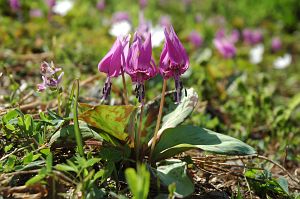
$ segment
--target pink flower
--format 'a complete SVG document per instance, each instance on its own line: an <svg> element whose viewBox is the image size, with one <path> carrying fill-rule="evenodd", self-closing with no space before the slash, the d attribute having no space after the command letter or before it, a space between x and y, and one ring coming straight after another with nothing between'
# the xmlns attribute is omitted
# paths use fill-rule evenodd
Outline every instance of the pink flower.
<svg viewBox="0 0 300 199"><path fill-rule="evenodd" d="M9 0L9 3L11 8L13 12L16 12L20 10L21 6L20 1L18 0Z"/></svg>
<svg viewBox="0 0 300 199"><path fill-rule="evenodd" d="M152 58L152 53L151 34L149 33L146 37L144 41L143 40L140 35L139 36L136 32L134 36L134 40L129 50L126 65L125 71L131 78L134 83L136 83L136 87L135 91L136 91L139 102L143 102L143 100L145 96L144 82L149 79L152 78L157 75L157 71L158 72L153 59Z"/></svg>
<svg viewBox="0 0 300 199"><path fill-rule="evenodd" d="M191 44L193 44L195 48L198 48L202 45L203 41L203 40L199 33L195 31L192 31L188 37L188 41L189 40Z"/></svg>
<svg viewBox="0 0 300 199"><path fill-rule="evenodd" d="M185 50L182 44L178 38L172 26L168 29L165 29L165 44L160 57L160 69L159 67L160 72L164 79L169 79L167 78L173 77L175 81L176 94L175 97L176 102L179 103L181 100L181 92L183 88L180 79L180 75L182 75L189 67L189 59Z"/></svg>
<svg viewBox="0 0 300 199"><path fill-rule="evenodd" d="M106 5L105 4L105 0L100 0L98 1L96 6L99 11L103 11L104 10Z"/></svg>
<svg viewBox="0 0 300 199"><path fill-rule="evenodd" d="M98 71L106 73L107 77L105 84L105 85L102 91L103 97L106 101L110 93L111 87L111 77L117 77L122 73L126 58L128 50L130 37L128 36L124 38L117 38L117 39L110 50L99 63L98 66Z"/></svg>
<svg viewBox="0 0 300 199"><path fill-rule="evenodd" d="M263 38L263 36L260 30L254 30L248 29L244 29L242 35L243 33L243 38L245 43L252 45L254 45L262 42Z"/></svg>
<svg viewBox="0 0 300 199"><path fill-rule="evenodd" d="M282 47L282 43L280 38L278 37L274 37L272 40L271 47L273 52L275 52L279 51Z"/></svg>
<svg viewBox="0 0 300 199"><path fill-rule="evenodd" d="M226 39L222 39L216 38L213 42L215 46L221 55L225 58L233 58L236 54L236 49L233 43Z"/></svg>

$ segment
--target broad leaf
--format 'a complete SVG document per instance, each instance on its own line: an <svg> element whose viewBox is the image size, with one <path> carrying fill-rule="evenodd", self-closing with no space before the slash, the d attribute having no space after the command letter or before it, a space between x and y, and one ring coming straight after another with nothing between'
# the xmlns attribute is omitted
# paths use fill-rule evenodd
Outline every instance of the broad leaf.
<svg viewBox="0 0 300 199"><path fill-rule="evenodd" d="M175 196L178 198L182 198L186 197L194 192L194 186L191 180L187 174L187 168L186 163L179 160L169 160L164 162L164 164L157 167L157 175L164 185L168 186L172 184L173 183L175 183L176 187L175 192Z"/></svg>
<svg viewBox="0 0 300 199"><path fill-rule="evenodd" d="M79 115L79 119L83 120L84 121L89 125L100 129L119 139L120 140L125 141L128 136L127 132L125 132L126 130L127 125L132 115L135 114L136 107L131 105L114 106L104 105L98 105L86 111Z"/></svg>
<svg viewBox="0 0 300 199"><path fill-rule="evenodd" d="M153 160L157 160L156 161L171 157L177 154L193 148L198 148L209 152L228 155L248 155L256 153L254 149L250 146L239 140L229 136L214 132L210 130L198 127L186 125L174 128L166 129L162 135L154 150L153 156Z"/></svg>
<svg viewBox="0 0 300 199"><path fill-rule="evenodd" d="M161 128L158 133L159 136L162 133L164 129L168 128L175 127L185 121L185 120L192 112L196 105L198 101L198 96L194 89L193 88L189 88L188 90L187 88L187 96L185 96L183 92L183 94L181 103L178 105L175 104L172 98L174 92L168 92L165 97L165 101L163 109L163 114L164 116L162 120L162 124ZM145 106L146 119L144 123L144 135L146 131L149 138L150 139L153 135L160 103L161 96L149 103Z"/></svg>
<svg viewBox="0 0 300 199"><path fill-rule="evenodd" d="M68 142L69 143L73 143L77 142L75 140L74 125L69 125L64 127L52 135L52 136L49 143L51 145L55 142L63 141L64 143ZM87 139L92 138L101 141L103 141L103 138L96 132L87 126L87 124L83 122L79 122L79 126L83 139Z"/></svg>
<svg viewBox="0 0 300 199"><path fill-rule="evenodd" d="M174 111L164 116L162 120L162 126L160 130L158 132L158 136L160 136L165 129L175 127L180 124L191 114L198 102L198 96L194 89L192 88L191 88L187 90L187 96L183 98L181 102L176 108Z"/></svg>

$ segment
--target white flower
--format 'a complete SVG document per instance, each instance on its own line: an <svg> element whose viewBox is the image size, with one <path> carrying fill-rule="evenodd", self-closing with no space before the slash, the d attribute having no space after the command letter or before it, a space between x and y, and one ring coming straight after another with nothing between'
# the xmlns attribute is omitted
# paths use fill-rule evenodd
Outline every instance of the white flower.
<svg viewBox="0 0 300 199"><path fill-rule="evenodd" d="M121 21L113 23L109 31L109 34L116 37L123 36L124 36L128 35L131 29L131 24L126 20L122 20L124 21Z"/></svg>
<svg viewBox="0 0 300 199"><path fill-rule="evenodd" d="M264 45L263 44L259 44L255 46L251 49L250 48L249 56L250 62L253 64L257 64L261 62L263 58L264 49Z"/></svg>
<svg viewBox="0 0 300 199"><path fill-rule="evenodd" d="M62 16L65 16L72 8L74 4L75 3L71 0L65 0L61 1L57 1L57 2L53 8L53 12L58 14Z"/></svg>
<svg viewBox="0 0 300 199"><path fill-rule="evenodd" d="M154 26L156 27L151 27L150 30L151 33L152 47L159 47L164 40L165 37L164 32L164 28L161 26Z"/></svg>
<svg viewBox="0 0 300 199"><path fill-rule="evenodd" d="M290 54L286 53L284 56L280 57L277 58L273 63L274 68L277 69L283 69L290 65L292 61L292 56Z"/></svg>

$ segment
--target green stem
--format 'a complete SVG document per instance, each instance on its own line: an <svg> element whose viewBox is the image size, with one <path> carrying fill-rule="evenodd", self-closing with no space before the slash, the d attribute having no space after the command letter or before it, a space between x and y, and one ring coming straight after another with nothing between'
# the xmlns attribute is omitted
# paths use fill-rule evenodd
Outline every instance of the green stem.
<svg viewBox="0 0 300 199"><path fill-rule="evenodd" d="M61 105L61 94L58 88L58 98L57 96L58 104L58 115L61 116L62 116Z"/></svg>
<svg viewBox="0 0 300 199"><path fill-rule="evenodd" d="M74 84L76 84L76 89L74 95L75 93L75 100L73 108L73 115L74 129L76 141L78 149L79 154L83 157L84 157L84 153L82 140L82 136L79 128L78 115L78 104L79 86L79 79L75 80Z"/></svg>
<svg viewBox="0 0 300 199"><path fill-rule="evenodd" d="M163 85L160 104L159 110L158 117L157 121L154 135L152 141L150 154L149 158L149 162L151 162L152 155L154 150L157 138L157 136L160 125L162 117L163 108L165 99L165 94L166 90L167 80L164 79L163 81Z"/></svg>
<svg viewBox="0 0 300 199"><path fill-rule="evenodd" d="M128 105L129 104L128 100L127 91L126 83L124 73L123 66L121 69L122 77L122 79L124 91L123 90L124 94L125 105Z"/></svg>
<svg viewBox="0 0 300 199"><path fill-rule="evenodd" d="M144 99L142 99L141 106L140 119L139 117L140 121L139 119L138 133L136 141L136 156L137 156L136 158L138 163L140 156L140 151L142 147L141 142L142 126L143 111L144 109Z"/></svg>

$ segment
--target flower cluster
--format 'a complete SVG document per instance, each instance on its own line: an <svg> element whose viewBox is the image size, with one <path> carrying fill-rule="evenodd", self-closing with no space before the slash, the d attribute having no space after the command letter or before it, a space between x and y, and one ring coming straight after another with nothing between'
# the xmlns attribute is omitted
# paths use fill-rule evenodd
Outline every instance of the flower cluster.
<svg viewBox="0 0 300 199"><path fill-rule="evenodd" d="M53 63L52 61L51 64L50 64L46 62L43 62L40 67L40 71L42 76L43 82L43 83L37 85L37 89L40 93L48 88L53 89L58 89L59 84L61 81L64 74L64 72L61 72L58 77L57 73L62 70L60 69L62 68L56 68Z"/></svg>
<svg viewBox="0 0 300 199"><path fill-rule="evenodd" d="M179 103L181 99L182 90L183 88L181 80L180 82L180 77L189 67L189 59L185 50L178 38L172 26L165 28L164 32L165 36L165 43L160 58L159 67L157 67L152 56L152 49L151 34L149 33L143 36L138 32L134 33L133 41L129 47L129 36L122 38L118 38L111 49L107 54L100 62L98 66L99 71L106 73L107 77L103 91L103 99L107 99L110 93L111 87L111 77L117 77L125 71L131 78L132 82L136 84L135 92L139 102L143 103L145 96L145 89L144 82L154 77L159 73L161 74L164 79L174 78L176 91L175 98L176 102Z"/></svg>
<svg viewBox="0 0 300 199"><path fill-rule="evenodd" d="M225 58L232 58L236 55L236 51L235 44L238 40L239 38L239 33L237 30L233 30L231 34L229 35L225 35L225 31L223 29L219 31L216 34L214 41L213 41L215 46L221 55Z"/></svg>

